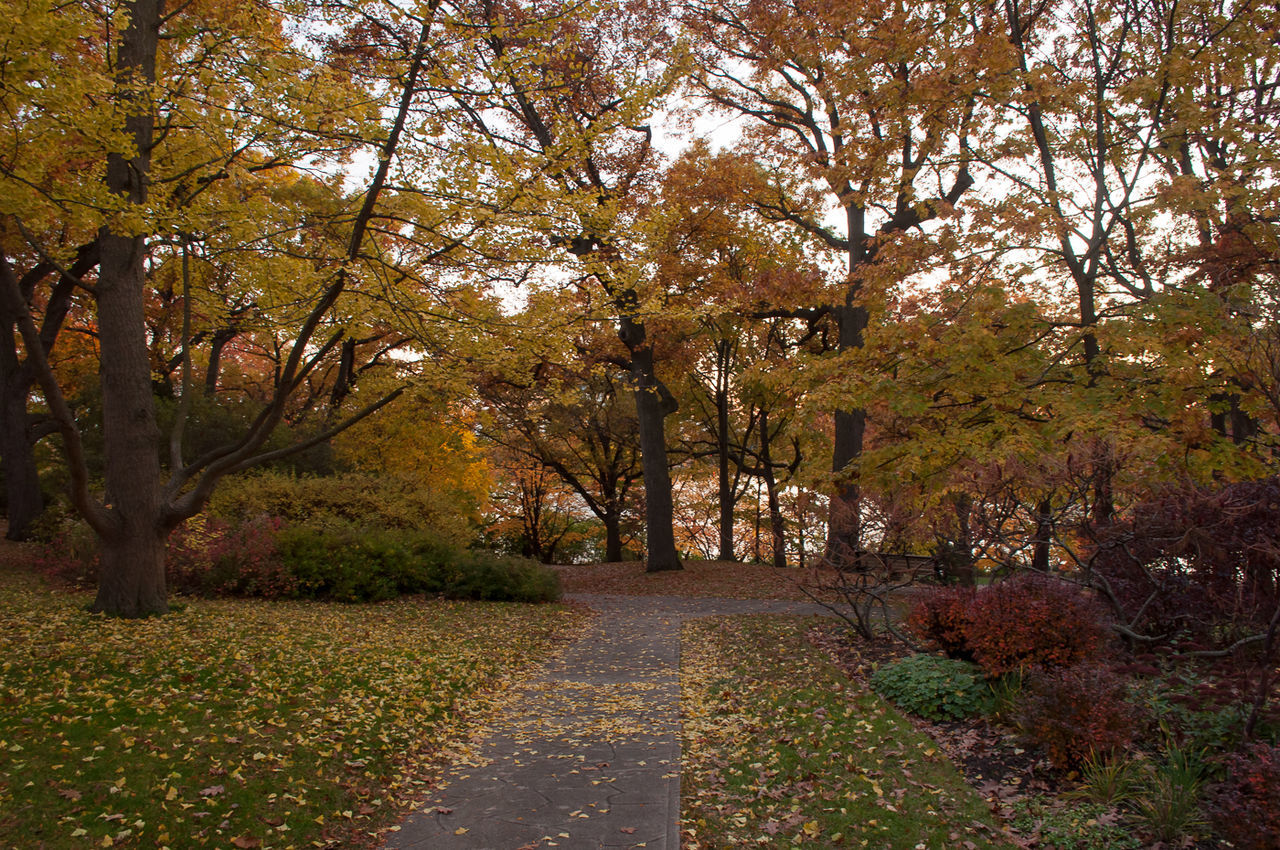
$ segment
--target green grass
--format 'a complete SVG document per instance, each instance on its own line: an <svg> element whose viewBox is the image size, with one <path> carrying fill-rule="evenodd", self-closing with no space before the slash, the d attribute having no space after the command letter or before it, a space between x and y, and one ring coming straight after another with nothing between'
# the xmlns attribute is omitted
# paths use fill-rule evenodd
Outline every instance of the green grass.
<svg viewBox="0 0 1280 850"><path fill-rule="evenodd" d="M441 761L467 745L466 727L496 699L504 683L547 652L554 636L579 621L577 615L555 606L404 600L376 605L197 600L162 618L139 621L112 620L85 612L87 597L50 592L21 574L0 573L0 847L282 847L347 846L397 819Z"/></svg>
<svg viewBox="0 0 1280 850"><path fill-rule="evenodd" d="M690 850L760 846L773 847L973 848L1009 847L987 807L932 742L877 696L838 672L822 652L805 641L805 630L814 626L795 619L761 616L693 621L685 626L681 671L683 732L682 819L683 846Z"/></svg>

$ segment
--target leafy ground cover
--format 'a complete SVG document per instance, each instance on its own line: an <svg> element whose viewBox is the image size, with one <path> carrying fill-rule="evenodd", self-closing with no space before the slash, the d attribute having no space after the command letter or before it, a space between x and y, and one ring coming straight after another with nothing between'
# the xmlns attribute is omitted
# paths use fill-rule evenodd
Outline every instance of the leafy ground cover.
<svg viewBox="0 0 1280 850"><path fill-rule="evenodd" d="M752 599L784 599L802 601L813 601L801 587L813 587L813 570L779 569L767 565L731 562L685 560L683 570L645 573L643 562L638 561L562 566L554 568L560 573L563 590L567 593L594 593Z"/></svg>
<svg viewBox="0 0 1280 850"><path fill-rule="evenodd" d="M966 850L1012 846L983 802L932 741L876 695L832 664L826 653L806 638L807 629L833 629L834 624L815 625L792 618L760 616L701 620L686 624L681 667L683 731L682 830L685 846L693 850L750 846L793 847L962 848Z"/></svg>
<svg viewBox="0 0 1280 850"><path fill-rule="evenodd" d="M194 599L163 618L135 621L107 619L84 611L88 596L47 591L26 575L0 570L0 846L294 847L355 845L402 814L406 804L421 796L436 766L468 747L468 724L497 703L504 685L548 652L583 616L563 607L407 599L375 605Z"/></svg>

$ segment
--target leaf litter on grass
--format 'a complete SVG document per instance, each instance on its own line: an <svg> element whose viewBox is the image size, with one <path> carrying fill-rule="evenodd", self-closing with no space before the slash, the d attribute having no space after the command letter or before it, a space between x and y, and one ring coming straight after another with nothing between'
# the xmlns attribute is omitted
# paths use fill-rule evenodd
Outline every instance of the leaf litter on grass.
<svg viewBox="0 0 1280 850"><path fill-rule="evenodd" d="M926 736L917 733L903 717L866 688L848 679L805 639L805 621L768 615L693 621L685 626L681 667L683 731L682 834L687 850L756 846L787 847L964 848L968 849L1013 847L982 800Z"/></svg>
<svg viewBox="0 0 1280 850"><path fill-rule="evenodd" d="M7 573L0 576L0 840L2 846L183 846L292 847L348 843L397 817L407 805L424 795L426 777L445 761L465 757L473 745L468 725L490 710L511 679L548 653L557 636L581 623L584 615L561 607L409 599L375 605L191 600L166 617L132 621L110 619L84 611L85 597L46 591L24 576Z"/></svg>

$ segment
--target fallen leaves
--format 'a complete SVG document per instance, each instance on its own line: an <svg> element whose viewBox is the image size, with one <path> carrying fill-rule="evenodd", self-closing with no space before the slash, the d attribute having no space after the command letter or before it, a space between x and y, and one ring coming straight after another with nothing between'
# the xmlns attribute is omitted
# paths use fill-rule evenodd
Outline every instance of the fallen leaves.
<svg viewBox="0 0 1280 850"><path fill-rule="evenodd" d="M182 847L282 847L334 842L347 834L389 821L421 794L427 764L455 756L475 721L519 672L551 649L554 638L581 620L581 615L557 607L405 600L378 605L189 600L168 616L139 621L110 620L84 611L84 598L45 591L25 576L0 572L0 794L7 817L0 819L0 846L162 846L181 836Z"/></svg>
<svg viewBox="0 0 1280 850"><path fill-rule="evenodd" d="M757 616L701 620L685 625L681 667L684 771L682 778L682 844L691 850L716 847L775 846L852 846L879 847L950 846L945 838L956 827L990 819L986 806L947 762L921 755L937 748L876 696L844 676L805 638L806 624L794 618ZM1009 846L997 835L978 841L981 848Z"/></svg>

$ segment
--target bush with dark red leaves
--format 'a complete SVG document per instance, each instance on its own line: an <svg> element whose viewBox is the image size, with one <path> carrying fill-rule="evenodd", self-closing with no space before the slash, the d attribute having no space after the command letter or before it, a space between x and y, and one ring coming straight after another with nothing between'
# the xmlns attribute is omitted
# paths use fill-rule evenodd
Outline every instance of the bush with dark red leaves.
<svg viewBox="0 0 1280 850"><path fill-rule="evenodd" d="M1034 743L1043 747L1054 765L1061 769L1077 769L1089 760L1123 749L1133 740L1140 726L1140 711L1129 701L1125 680L1105 667L1094 665L1078 665L1073 667L1041 671L1027 678L1015 712L1015 719L1022 732Z"/></svg>
<svg viewBox="0 0 1280 850"><path fill-rule="evenodd" d="M1241 850L1280 850L1280 746L1258 743L1244 752L1226 757L1227 779L1210 792L1208 810L1216 830L1235 847Z"/></svg>

